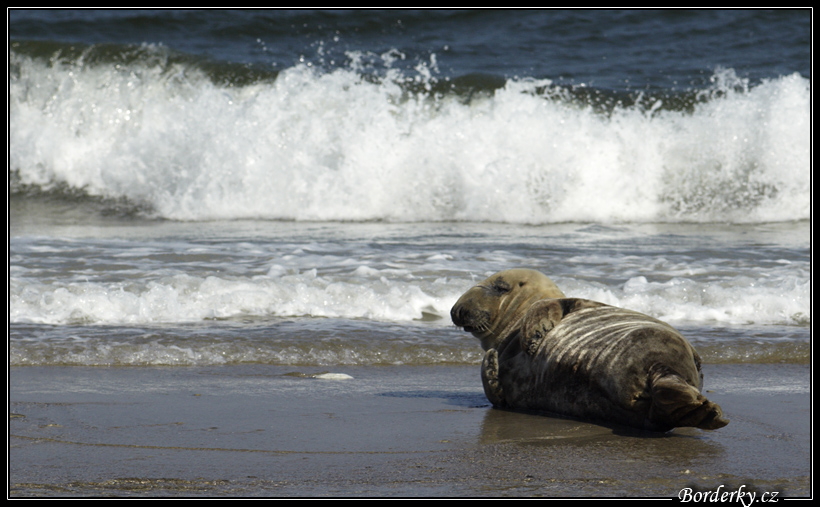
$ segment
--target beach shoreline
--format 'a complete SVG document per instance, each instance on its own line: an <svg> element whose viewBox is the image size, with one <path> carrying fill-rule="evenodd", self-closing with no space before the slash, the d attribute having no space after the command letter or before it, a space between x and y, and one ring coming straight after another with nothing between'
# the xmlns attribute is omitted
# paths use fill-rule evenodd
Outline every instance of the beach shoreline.
<svg viewBox="0 0 820 507"><path fill-rule="evenodd" d="M776 492L783 498L811 495L810 366L789 364L705 365L705 389L731 420L730 426L711 432L686 428L663 434L625 431L573 420L491 409L481 390L476 366L292 367L257 365L194 367L15 367L10 369L9 476L10 497L138 496L155 497L586 497L675 497L681 489ZM353 378L321 379L315 375L329 371Z"/></svg>

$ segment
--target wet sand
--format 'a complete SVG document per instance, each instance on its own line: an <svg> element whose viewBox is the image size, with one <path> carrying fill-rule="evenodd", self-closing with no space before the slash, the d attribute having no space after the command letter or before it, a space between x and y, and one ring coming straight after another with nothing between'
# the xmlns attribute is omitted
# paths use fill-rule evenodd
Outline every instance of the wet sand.
<svg viewBox="0 0 820 507"><path fill-rule="evenodd" d="M704 366L707 396L721 405L732 423L714 432L682 428L660 435L538 415L491 409L482 393L477 366L395 367L337 367L330 371L350 375L352 379L313 379L323 368L256 365L164 368L16 367L9 370L9 496L272 497L493 497L516 496L577 497L676 497L682 489L731 491L777 493L779 498L811 495L810 365L737 364Z"/></svg>

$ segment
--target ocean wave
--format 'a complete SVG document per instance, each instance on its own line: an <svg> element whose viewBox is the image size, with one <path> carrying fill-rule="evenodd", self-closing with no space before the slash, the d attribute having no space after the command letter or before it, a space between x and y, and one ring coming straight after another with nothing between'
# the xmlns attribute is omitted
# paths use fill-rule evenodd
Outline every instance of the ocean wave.
<svg viewBox="0 0 820 507"><path fill-rule="evenodd" d="M10 52L10 172L13 192L77 192L94 199L123 200L157 218L191 221L252 218L282 220L486 221L536 224L574 222L762 222L801 220L810 218L810 80L795 73L752 85L729 69L715 69L709 88L684 92L618 94L583 86L556 86L551 80L474 74L444 79L439 75L435 54L408 67L400 50L375 53L348 51L344 62L328 67L309 60L281 70L221 62L183 55L157 45L117 46L14 42Z"/></svg>
<svg viewBox="0 0 820 507"><path fill-rule="evenodd" d="M387 271L360 266L350 273L324 276L311 269L296 273L285 273L281 265L272 265L268 274L245 277L171 275L141 280L32 282L20 268L11 272L9 283L9 322L57 325L137 325L191 323L237 319L310 317L409 323L422 321L445 327L450 327L449 310L465 289L463 281L440 278L428 280L388 275ZM804 274L785 273L779 276L773 270L769 279L737 276L724 280L699 280L695 277L675 277L666 282L650 282L643 276L633 277L617 288L576 280L560 282L571 295L642 312L672 323L697 323L707 325L777 325L805 327L811 324L810 283Z"/></svg>

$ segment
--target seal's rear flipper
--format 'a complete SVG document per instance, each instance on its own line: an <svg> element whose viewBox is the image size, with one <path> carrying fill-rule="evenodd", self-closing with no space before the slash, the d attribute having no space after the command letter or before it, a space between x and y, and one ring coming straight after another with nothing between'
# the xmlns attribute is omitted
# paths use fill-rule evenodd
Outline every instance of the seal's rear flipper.
<svg viewBox="0 0 820 507"><path fill-rule="evenodd" d="M708 400L694 387L685 381L682 377L672 370L662 365L656 365L651 368L649 377L651 402L649 420L661 427L671 428L676 427L697 427L703 429L717 429L727 425L730 421L724 418L720 406Z"/></svg>

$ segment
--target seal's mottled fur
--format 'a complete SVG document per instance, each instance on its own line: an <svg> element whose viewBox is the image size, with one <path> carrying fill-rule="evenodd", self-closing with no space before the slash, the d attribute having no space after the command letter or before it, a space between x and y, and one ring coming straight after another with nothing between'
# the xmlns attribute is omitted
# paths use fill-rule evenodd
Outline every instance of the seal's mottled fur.
<svg viewBox="0 0 820 507"><path fill-rule="evenodd" d="M547 411L579 418L660 431L683 426L716 429L728 424L719 406L701 395L702 375L699 355L685 338L668 324L640 313L584 299L568 298L544 275L530 270L508 270L496 274L466 292L450 311L453 322L476 335L487 352L482 365L482 379L487 397L497 407Z"/></svg>

